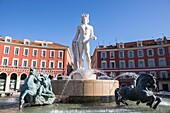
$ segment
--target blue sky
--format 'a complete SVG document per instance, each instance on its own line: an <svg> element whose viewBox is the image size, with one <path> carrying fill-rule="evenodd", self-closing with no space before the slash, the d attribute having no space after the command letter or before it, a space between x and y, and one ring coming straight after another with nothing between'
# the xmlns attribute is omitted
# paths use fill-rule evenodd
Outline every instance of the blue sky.
<svg viewBox="0 0 170 113"><path fill-rule="evenodd" d="M164 36L170 37L170 0L0 0L0 35L3 37L8 35L13 37L13 39L22 39L27 38L33 41L37 39L51 41L69 46L71 47L71 42L74 38L77 26L81 24L80 19L81 21L80 13L90 13L90 22L89 24L93 25L95 34L99 38L95 41L91 40L91 55L97 45L105 44L103 45L115 44L117 38L117 42L125 42L150 39Z"/></svg>

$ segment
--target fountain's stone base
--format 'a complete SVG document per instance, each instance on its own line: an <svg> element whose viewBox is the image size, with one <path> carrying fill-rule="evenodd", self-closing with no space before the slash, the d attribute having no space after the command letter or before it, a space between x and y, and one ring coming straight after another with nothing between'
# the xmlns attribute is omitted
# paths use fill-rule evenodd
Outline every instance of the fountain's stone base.
<svg viewBox="0 0 170 113"><path fill-rule="evenodd" d="M72 79L75 80L79 80L84 79L83 76L81 76L78 72L76 75L75 73L73 77L72 75ZM96 80L96 74L92 74L86 79L91 80Z"/></svg>
<svg viewBox="0 0 170 113"><path fill-rule="evenodd" d="M95 102L99 102L97 101L102 102L111 102L115 101L115 97L113 96L70 96L68 97L63 99L64 102L69 103L84 103Z"/></svg>
<svg viewBox="0 0 170 113"><path fill-rule="evenodd" d="M105 97L114 96L114 93L115 89L119 87L119 82L116 80L69 80L68 84L67 83L68 80L52 80L52 85L54 94L57 95L69 96L72 99L70 100L78 99L78 98L82 99L94 97L92 98L93 100L95 96L97 100L100 97ZM80 98L81 97L82 97L84 98ZM89 100L91 100L90 98Z"/></svg>

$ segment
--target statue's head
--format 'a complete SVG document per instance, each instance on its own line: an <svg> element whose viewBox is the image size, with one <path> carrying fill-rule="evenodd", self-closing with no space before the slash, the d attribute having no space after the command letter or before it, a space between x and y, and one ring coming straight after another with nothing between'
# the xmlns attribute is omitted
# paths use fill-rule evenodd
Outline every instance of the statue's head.
<svg viewBox="0 0 170 113"><path fill-rule="evenodd" d="M89 22L89 14L81 14L81 20L82 24L88 24Z"/></svg>
<svg viewBox="0 0 170 113"><path fill-rule="evenodd" d="M145 73L147 74L141 74L137 79L137 84L139 84L147 87L148 88L156 89L157 88L156 81L155 77L151 74Z"/></svg>
<svg viewBox="0 0 170 113"><path fill-rule="evenodd" d="M36 75L36 70L32 68L30 68L30 75Z"/></svg>

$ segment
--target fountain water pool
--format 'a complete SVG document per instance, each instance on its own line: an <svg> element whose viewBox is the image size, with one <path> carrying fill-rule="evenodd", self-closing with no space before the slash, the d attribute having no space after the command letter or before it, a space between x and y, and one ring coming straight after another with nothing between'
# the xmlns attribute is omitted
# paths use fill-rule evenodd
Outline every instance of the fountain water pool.
<svg viewBox="0 0 170 113"><path fill-rule="evenodd" d="M77 104L69 103L55 103L52 105L41 106L27 107L21 110L18 109L18 97L15 97L15 101L16 99L15 103L11 103L7 102L11 97L7 98L0 97L0 113L99 113L103 112L112 113L132 113L152 113L150 112L159 113L170 113L170 98L163 98L163 100L159 107L155 110L150 108L144 104L141 103L140 106L136 106L136 103L131 101L128 103L130 103L129 106L121 106L117 107L115 103L116 102L104 103L99 102L87 103L75 103ZM13 100L14 97L12 97L12 99Z"/></svg>

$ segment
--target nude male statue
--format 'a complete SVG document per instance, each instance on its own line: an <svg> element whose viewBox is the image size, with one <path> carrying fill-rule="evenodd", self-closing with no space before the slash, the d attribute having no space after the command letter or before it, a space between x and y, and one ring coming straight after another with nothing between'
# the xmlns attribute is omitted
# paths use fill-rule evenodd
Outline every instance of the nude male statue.
<svg viewBox="0 0 170 113"><path fill-rule="evenodd" d="M91 70L91 65L90 50L90 46L89 42L90 38L94 40L98 39L96 38L98 37L94 36L93 27L90 25L88 25L89 21L89 14L82 14L81 17L82 17L81 22L82 24L81 25L77 27L77 31L74 39L73 40L72 44L72 48L74 56L74 65L75 69L84 69L83 50L84 51L85 51L87 65L89 70L90 68Z"/></svg>

